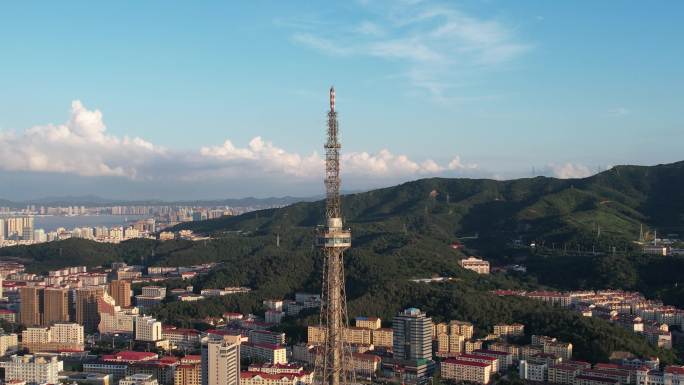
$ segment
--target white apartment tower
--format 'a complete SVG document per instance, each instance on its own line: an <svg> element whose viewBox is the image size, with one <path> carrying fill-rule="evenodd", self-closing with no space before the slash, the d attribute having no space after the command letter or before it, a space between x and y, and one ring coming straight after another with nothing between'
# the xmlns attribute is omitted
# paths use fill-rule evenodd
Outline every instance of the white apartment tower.
<svg viewBox="0 0 684 385"><path fill-rule="evenodd" d="M203 372L202 385L239 385L240 381L240 348L241 338L238 334L237 336L224 336L223 339L210 339L203 348L202 353L202 362Z"/></svg>

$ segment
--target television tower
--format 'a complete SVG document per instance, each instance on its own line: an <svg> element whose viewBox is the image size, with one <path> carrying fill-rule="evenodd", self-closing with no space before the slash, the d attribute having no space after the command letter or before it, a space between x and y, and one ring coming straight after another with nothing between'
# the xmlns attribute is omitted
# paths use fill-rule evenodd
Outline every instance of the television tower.
<svg viewBox="0 0 684 385"><path fill-rule="evenodd" d="M344 251L351 247L351 231L343 227L340 204L340 192L339 161L341 144L338 139L338 123L335 108L335 89L330 87L330 109L328 113L327 140L324 146L326 154L325 169L326 203L325 216L326 224L317 228L316 245L322 249L324 256L322 286L322 299L320 315L320 325L325 331L325 340L321 354L317 354L315 373L323 385L342 385L351 384L354 380L352 362L351 348L344 342L344 332L348 325L346 306L344 264L343 255Z"/></svg>

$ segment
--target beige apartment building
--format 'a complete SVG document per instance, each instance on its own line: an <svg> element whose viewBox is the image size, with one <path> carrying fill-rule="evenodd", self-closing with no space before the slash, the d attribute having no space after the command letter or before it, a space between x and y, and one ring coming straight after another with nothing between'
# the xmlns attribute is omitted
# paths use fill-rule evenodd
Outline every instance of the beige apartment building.
<svg viewBox="0 0 684 385"><path fill-rule="evenodd" d="M492 373L492 369L491 365L483 362L478 362L462 360L457 358L448 358L441 363L440 368L442 377L457 382L463 381L484 384L489 384Z"/></svg>

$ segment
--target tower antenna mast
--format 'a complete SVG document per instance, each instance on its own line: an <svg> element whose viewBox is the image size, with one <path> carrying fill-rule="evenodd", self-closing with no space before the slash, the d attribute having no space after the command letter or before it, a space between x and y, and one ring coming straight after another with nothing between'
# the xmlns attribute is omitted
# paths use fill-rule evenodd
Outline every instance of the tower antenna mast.
<svg viewBox="0 0 684 385"><path fill-rule="evenodd" d="M319 226L317 230L317 245L323 252L322 298L320 316L320 326L324 331L324 341L321 354L316 356L316 373L323 385L346 385L354 382L351 349L345 342L344 333L349 324L346 307L344 264L343 254L345 250L351 247L351 231L343 226L340 203L340 147L337 116L335 109L335 89L331 86L329 95L330 99L330 109L328 113L327 130L327 139L324 146L326 155L325 168L326 205L325 210L325 225Z"/></svg>

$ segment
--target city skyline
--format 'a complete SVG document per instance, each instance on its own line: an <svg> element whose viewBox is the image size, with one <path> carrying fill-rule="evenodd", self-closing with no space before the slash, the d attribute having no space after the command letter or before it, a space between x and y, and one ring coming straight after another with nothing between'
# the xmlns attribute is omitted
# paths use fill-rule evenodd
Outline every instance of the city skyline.
<svg viewBox="0 0 684 385"><path fill-rule="evenodd" d="M204 199L321 194L323 151L320 145L325 119L325 95L330 84L337 86L345 152L342 177L348 190L365 190L425 177L479 177L503 179L532 176L583 177L618 164L658 164L682 160L677 144L683 139L677 116L682 78L677 75L683 56L676 39L681 31L675 16L683 5L672 2L648 6L648 13L657 15L658 24L643 18L644 5L518 3L514 5L480 1L455 3L425 1L378 3L362 2L314 7L304 12L274 2L265 7L245 4L234 7L216 3L161 8L160 3L103 5L5 5L0 41L7 47L0 112L0 198L22 200L53 196L93 194L115 199Z"/></svg>

